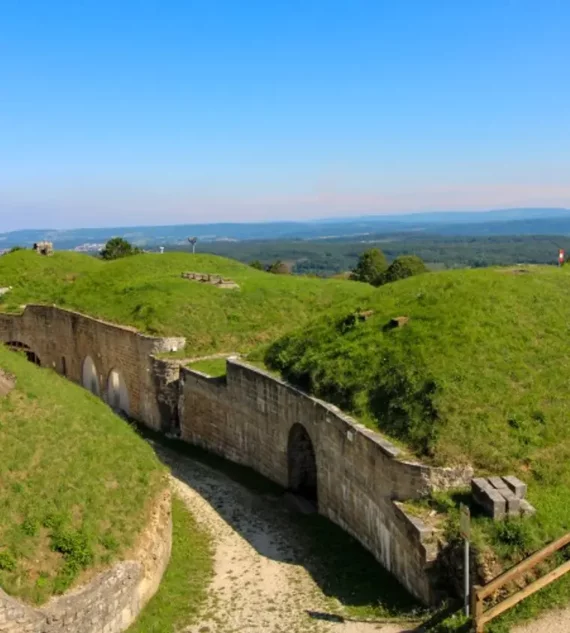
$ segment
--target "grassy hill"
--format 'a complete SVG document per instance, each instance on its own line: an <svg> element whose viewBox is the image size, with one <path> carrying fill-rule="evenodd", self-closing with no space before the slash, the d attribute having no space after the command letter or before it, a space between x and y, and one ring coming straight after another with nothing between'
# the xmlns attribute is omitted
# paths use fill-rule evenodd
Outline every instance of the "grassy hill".
<svg viewBox="0 0 570 633"><path fill-rule="evenodd" d="M164 483L164 470L147 444L99 399L49 370L37 368L20 355L0 347L0 370L16 379L12 391L0 390L0 586L10 594L34 603L43 603L51 594L63 592L69 586L123 554L133 543L145 518L149 501Z"/></svg>
<svg viewBox="0 0 570 633"><path fill-rule="evenodd" d="M311 327L289 334L271 346L265 359L269 366L317 394L362 417L365 421L412 447L417 454L444 464L468 462L483 470L532 469L545 478L570 457L570 446L559 440L567 434L570 399L568 360L570 356L570 270L535 266L526 270L494 269L443 272L419 276L381 287L371 296L364 307L374 311L369 320L352 322L341 309L317 321ZM398 316L410 317L407 326L390 329L387 322Z"/></svg>
<svg viewBox="0 0 570 633"><path fill-rule="evenodd" d="M492 544L498 557L510 563L570 529L570 368L570 268L532 267L525 269L495 269L452 271L422 275L380 287L363 307L374 312L364 321L340 309L307 327L284 336L265 351L265 362L270 368L280 371L287 379L357 415L365 423L404 443L423 459L442 465L471 463L479 473L516 474L529 484L528 499L538 509L535 518L497 523L475 516L474 539L481 550ZM455 496L442 496L431 507L448 512L447 529L456 534L458 519ZM570 581L544 594L545 605L570 597ZM401 316L410 317L406 326L390 328L389 320Z"/></svg>
<svg viewBox="0 0 570 633"><path fill-rule="evenodd" d="M325 280L269 274L231 260L211 255L194 255L185 253L147 254L106 262L82 254L57 251L53 257L41 257L30 251L18 251L0 258L0 286L13 286L12 290L0 299L0 306L7 310L20 310L22 304L34 302L56 304L116 322L135 326L145 332L159 335L178 334L188 337L188 352L194 355L222 351L247 351L261 344L266 343L338 305L356 306L375 292L370 286L338 280ZM240 285L240 290L224 290L205 284L181 278L181 273L187 271L219 274L232 279Z"/></svg>

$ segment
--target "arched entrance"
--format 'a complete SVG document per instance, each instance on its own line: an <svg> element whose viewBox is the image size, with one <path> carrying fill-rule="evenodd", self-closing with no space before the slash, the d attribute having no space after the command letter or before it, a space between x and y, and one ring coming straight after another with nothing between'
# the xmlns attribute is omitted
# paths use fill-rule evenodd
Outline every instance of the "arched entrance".
<svg viewBox="0 0 570 633"><path fill-rule="evenodd" d="M39 366L41 365L40 359L35 352L33 352L29 346L25 344L18 341L10 341L4 344L13 351L21 352L25 354L28 360L29 361Z"/></svg>
<svg viewBox="0 0 570 633"><path fill-rule="evenodd" d="M96 367L91 357L87 356L84 360L82 370L82 383L83 387L89 390L95 395L100 396L100 389L99 380Z"/></svg>
<svg viewBox="0 0 570 633"><path fill-rule="evenodd" d="M296 423L292 427L289 434L288 445L288 470L289 486L291 490L317 504L318 500L317 479L317 468L314 448L309 435L305 428L300 424Z"/></svg>
<svg viewBox="0 0 570 633"><path fill-rule="evenodd" d="M128 416L130 412L129 403L129 396L125 381L119 372L114 368L109 374L107 385L107 400L110 407L116 410L124 413Z"/></svg>

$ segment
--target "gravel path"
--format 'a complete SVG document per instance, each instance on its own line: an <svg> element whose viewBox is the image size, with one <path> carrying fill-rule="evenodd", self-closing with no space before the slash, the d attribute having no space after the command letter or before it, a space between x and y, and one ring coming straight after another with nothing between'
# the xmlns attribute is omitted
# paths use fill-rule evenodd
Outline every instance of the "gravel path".
<svg viewBox="0 0 570 633"><path fill-rule="evenodd" d="M570 633L570 609L561 609L559 610L551 611L536 619L528 622L522 625L515 626L510 633Z"/></svg>
<svg viewBox="0 0 570 633"><path fill-rule="evenodd" d="M213 534L215 551L214 575L208 598L199 622L185 629L183 633L370 633L404 633L411 630L393 624L349 621L330 615L330 599L325 596L306 569L298 562L304 556L298 550L293 531L288 525L282 499L253 493L218 471L188 458L156 446L156 450L164 461L171 467L173 487L199 522Z"/></svg>

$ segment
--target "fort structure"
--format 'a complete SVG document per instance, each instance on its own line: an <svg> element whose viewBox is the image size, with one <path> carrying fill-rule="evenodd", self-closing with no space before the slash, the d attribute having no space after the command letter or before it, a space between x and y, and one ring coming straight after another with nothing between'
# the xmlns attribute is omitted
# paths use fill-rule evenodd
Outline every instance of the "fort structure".
<svg viewBox="0 0 570 633"><path fill-rule="evenodd" d="M0 342L25 351L29 359L45 367L49 367L103 398L109 405L153 429L181 439L253 469L273 481L312 500L320 512L358 539L411 593L428 605L437 601L434 570L440 550L437 530L406 512L401 502L423 498L433 491L470 485L472 469L431 467L403 457L399 449L334 406L305 394L277 377L235 357L228 358L225 377L212 378L177 361L157 357L161 353L181 350L186 344L185 338L145 336L132 328L116 325L53 306L28 305L21 315L0 315Z"/></svg>

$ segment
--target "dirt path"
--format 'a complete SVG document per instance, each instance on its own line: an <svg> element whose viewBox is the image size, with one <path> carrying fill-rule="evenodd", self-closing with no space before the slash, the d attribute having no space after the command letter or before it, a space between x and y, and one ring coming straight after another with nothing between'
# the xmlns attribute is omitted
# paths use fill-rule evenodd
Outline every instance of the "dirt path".
<svg viewBox="0 0 570 633"><path fill-rule="evenodd" d="M347 621L342 618L330 621L331 599L326 597L306 569L295 562L302 558L292 530L287 529L286 513L281 499L255 494L216 470L175 453L156 447L161 457L172 469L173 486L199 522L205 526L214 537L215 549L214 577L209 593L208 602L198 623L186 629L184 633L331 633L403 633L409 629L394 624Z"/></svg>
<svg viewBox="0 0 570 633"><path fill-rule="evenodd" d="M568 633L570 630L570 609L562 609L549 612L535 620L516 626L512 629L511 633Z"/></svg>

